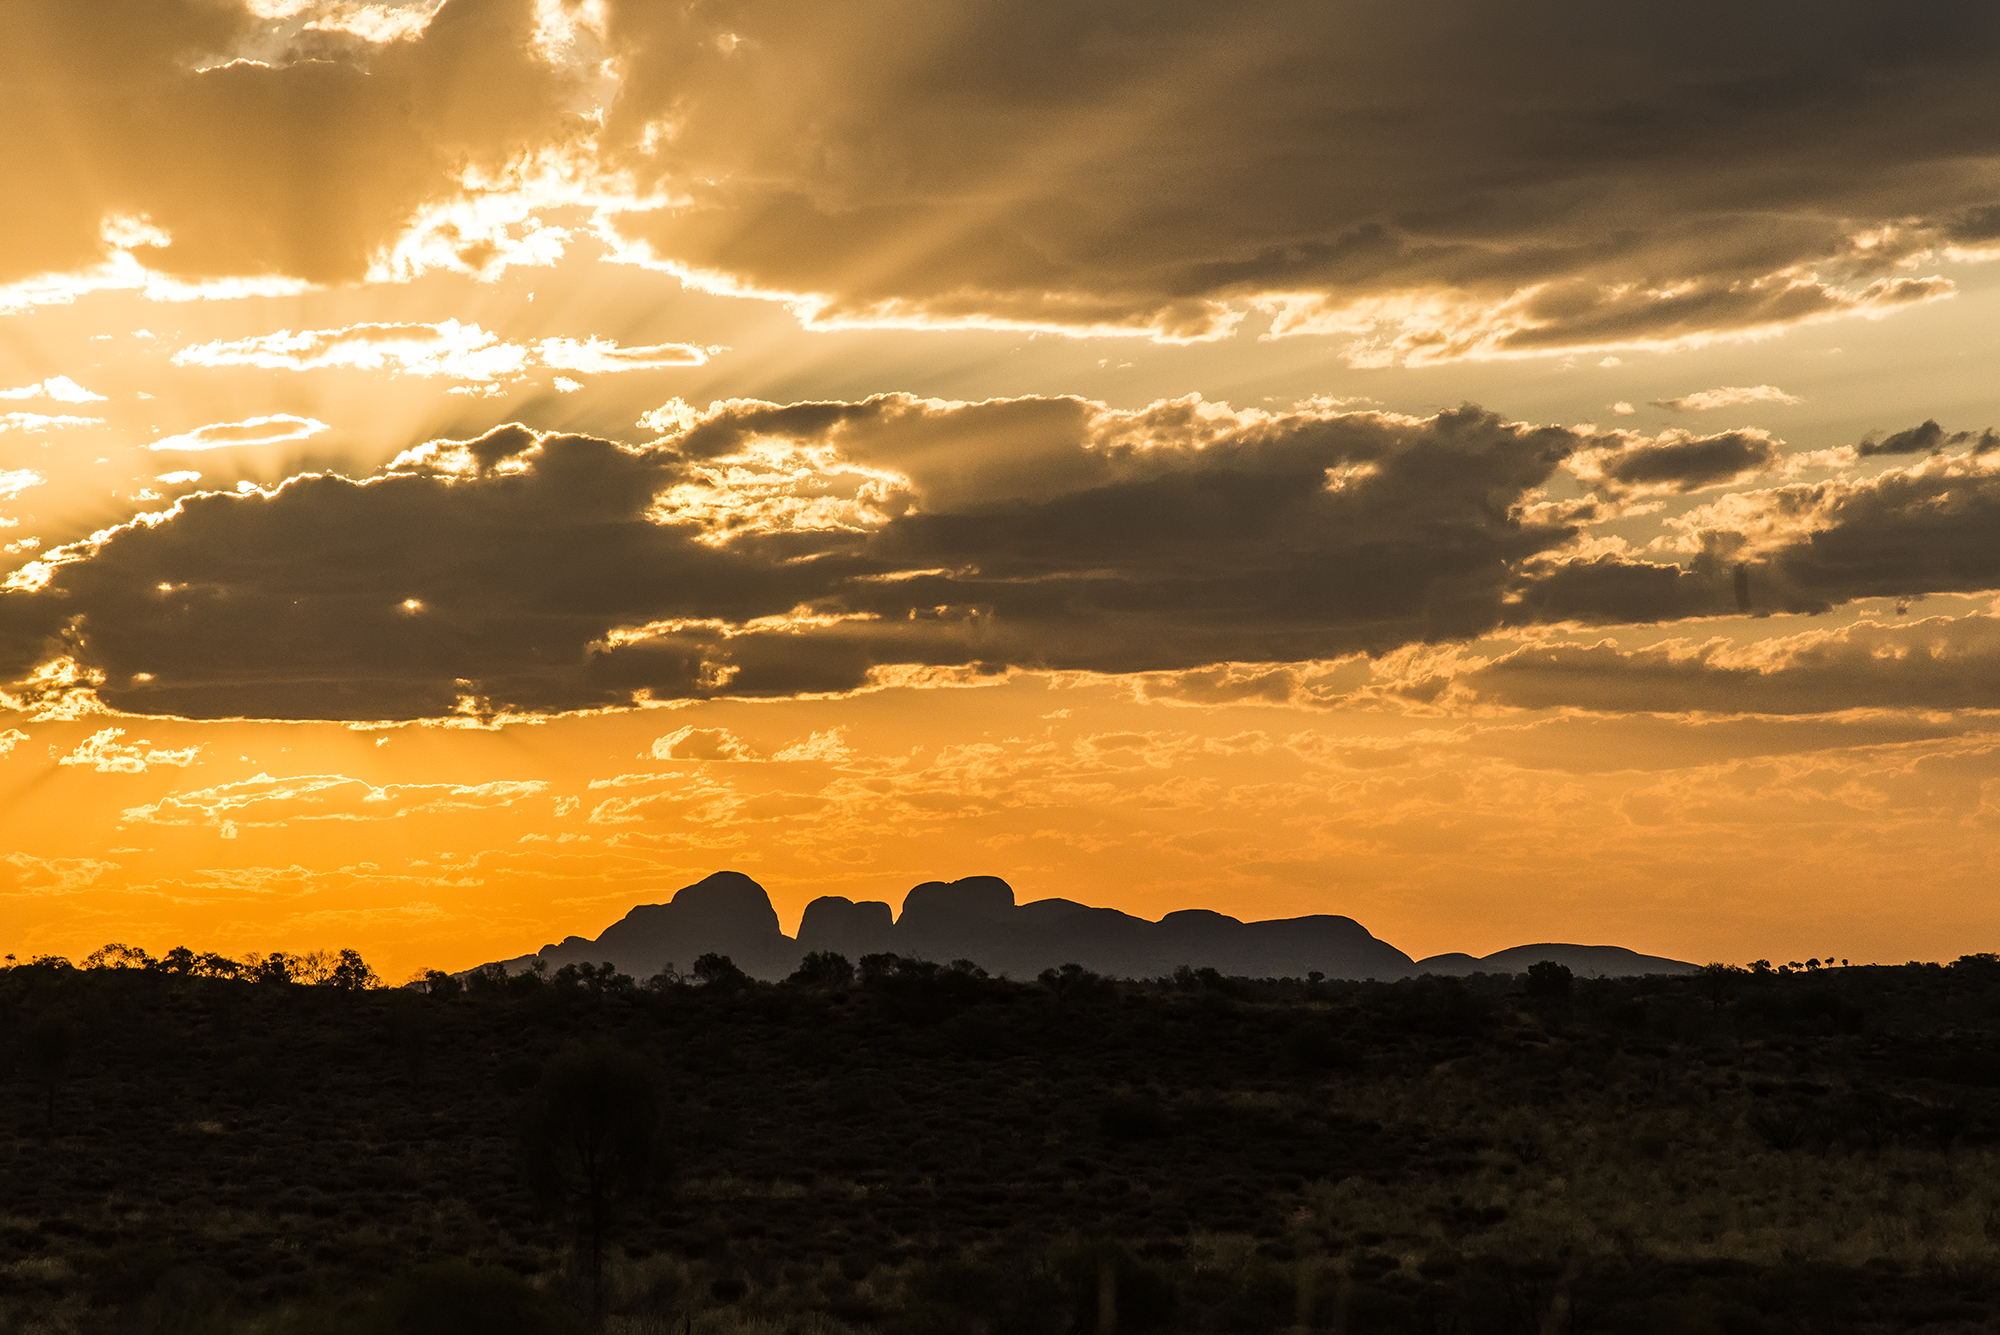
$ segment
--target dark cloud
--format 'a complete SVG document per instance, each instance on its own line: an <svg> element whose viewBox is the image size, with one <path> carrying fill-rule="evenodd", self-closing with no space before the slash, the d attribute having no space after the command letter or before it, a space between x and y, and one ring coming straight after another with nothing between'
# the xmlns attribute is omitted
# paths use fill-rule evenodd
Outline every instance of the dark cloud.
<svg viewBox="0 0 2000 1335"><path fill-rule="evenodd" d="M1587 454L1594 480L1612 490L1672 494L1685 494L1747 477L1768 469L1778 458L1778 442L1761 432L1731 431L1701 438L1671 431L1653 439L1636 439L1615 452Z"/></svg>
<svg viewBox="0 0 2000 1335"><path fill-rule="evenodd" d="M26 568L0 598L0 654L17 699L90 683L117 709L196 716L396 718L629 706L634 700L834 693L943 668L961 676L1019 668L1174 673L1216 664L1290 664L1472 638L1501 627L1553 622L1633 624L1735 614L1820 611L1855 598L2000 588L2000 474L1962 456L1878 477L1732 494L1674 520L1698 547L1682 564L1614 555L1579 560L1568 510L1536 501L1561 466L1605 453L1604 437L1507 423L1470 406L1422 420L1376 413L1233 411L1192 398L1125 412L1070 398L947 404L887 395L860 403L718 404L680 433L644 447L505 427L475 441L411 450L373 479L303 475L268 493L203 495ZM1764 457L1768 441L1727 433L1617 447L1608 469L1675 491Z"/></svg>
<svg viewBox="0 0 2000 1335"><path fill-rule="evenodd" d="M259 35L273 27L226 0L112 0L83 7L56 0L27 0L7 7L8 37L0 47L0 178L8 182L10 207L0 213L0 281L88 266L107 256L106 218L144 219L172 242L140 248L149 268L185 278L286 276L326 282L360 279L423 207L455 198L468 168L498 175L524 151L557 144L575 131L561 104L573 81L536 56L534 0L449 0L418 40L377 45L333 32L303 32L276 51L263 50ZM260 59L229 59L249 49Z"/></svg>
<svg viewBox="0 0 2000 1335"><path fill-rule="evenodd" d="M1860 456L1932 453L1942 449L1946 441L1946 435L1936 420L1928 419L1918 426L1894 433L1881 440L1872 435L1862 440L1856 448Z"/></svg>
<svg viewBox="0 0 2000 1335"><path fill-rule="evenodd" d="M1865 623L1830 632L1811 633L1746 649L1719 642L1696 646L1683 644L1628 651L1609 646L1525 648L1456 679L1490 701L1532 708L1567 706L1609 712L1690 712L1807 715L1865 708L1931 710L2000 709L2000 618L1975 614L1957 619L1935 618L1896 627Z"/></svg>
<svg viewBox="0 0 2000 1335"><path fill-rule="evenodd" d="M1507 611L1510 625L1569 620L1600 624L1662 621L1735 613L1819 613L1855 599L1980 592L2000 588L2000 472L1964 455L1873 479L1787 486L1733 496L1673 521L1699 544L1684 566L1608 556L1586 561L1551 559L1529 561Z"/></svg>
<svg viewBox="0 0 2000 1335"><path fill-rule="evenodd" d="M894 397L847 405L730 405L684 436L641 449L570 435L527 446L515 427L461 447L412 451L379 478L299 477L268 494L191 496L166 520L130 524L50 570L47 585L0 600L5 649L16 678L64 652L101 681L100 696L121 709L203 716L371 718L626 705L634 699L851 691L883 666L1174 668L1233 658L1286 660L1474 634L1495 623L1513 568L1575 536L1569 527L1523 523L1516 509L1576 445L1570 432L1510 425L1469 407L1424 421L1376 415L1232 415L1189 402L1124 414L1066 399L945 407ZM752 435L868 461L868 495L841 496L781 465L771 492L729 443ZM988 469L974 449L948 460L939 443L1035 436L1048 465L1042 478Z"/></svg>
<svg viewBox="0 0 2000 1335"><path fill-rule="evenodd" d="M941 6L878 0L859 9L765 0L690 9L671 0L612 0L610 36L623 76L604 139L606 157L690 193L688 206L632 215L620 226L678 265L808 299L818 319L1013 319L1061 326L1118 325L1189 337L1226 327L1226 302L1270 299L1282 330L1362 331L1364 356L1425 358L1706 336L1921 300L1949 287L1896 266L1977 227L1996 201L1965 164L1994 158L2000 133L1984 110L2000 54L2000 19L1973 0L1736 5L1710 0L1665 11L1560 0L1321 4L1305 0Z"/></svg>
<svg viewBox="0 0 2000 1335"><path fill-rule="evenodd" d="M629 187L647 202L614 225L682 273L793 297L817 321L1006 321L1195 338L1226 331L1249 302L1272 313L1275 333L1325 331L1354 340L1357 360L1417 360L1701 338L1922 301L1951 289L1910 266L1991 232L2000 130L1987 108L2000 63L2000 17L1977 0L1699 1L1666 11L1572 0L1190 4L1183 0L1026 0L1022 3L605 0L603 33L565 46L548 27L591 22L592 9L519 0L449 0L419 36L381 43L252 18L238 2L26 0L12 7L0 71L0 160L13 204L0 221L0 279L87 265L106 256L105 218L144 216L174 244L140 249L148 264L181 275L283 275L332 282L359 277L424 213L529 162L550 163L601 200ZM434 244L475 268L502 255L504 239L455 231L432 214ZM600 81L611 92L602 122L582 114Z"/></svg>
<svg viewBox="0 0 2000 1335"><path fill-rule="evenodd" d="M1975 454L1989 452L2000 447L2000 434L1989 428L1982 432L1962 431L1946 433L1934 419L1926 419L1923 423L1883 438L1872 432L1855 447L1859 456L1900 455L1938 452L1948 447L1971 443Z"/></svg>

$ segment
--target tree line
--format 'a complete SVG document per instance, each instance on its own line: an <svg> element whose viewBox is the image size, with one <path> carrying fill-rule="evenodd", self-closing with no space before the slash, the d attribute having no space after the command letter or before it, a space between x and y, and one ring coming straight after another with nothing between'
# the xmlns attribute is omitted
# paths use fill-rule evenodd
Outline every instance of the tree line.
<svg viewBox="0 0 2000 1335"><path fill-rule="evenodd" d="M176 976L226 979L267 983L313 985L355 991L381 987L383 981L356 950L345 948L334 951L249 953L239 958L177 946L157 958L139 947L123 943L109 943L85 957L80 966L59 955L39 954L22 963L12 954L5 956L6 966L63 971L79 968L86 970L134 969Z"/></svg>

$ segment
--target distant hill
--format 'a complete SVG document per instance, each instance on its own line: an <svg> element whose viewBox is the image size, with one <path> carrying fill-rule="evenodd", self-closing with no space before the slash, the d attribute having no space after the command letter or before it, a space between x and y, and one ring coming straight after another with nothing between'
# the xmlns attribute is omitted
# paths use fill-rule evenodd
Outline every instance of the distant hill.
<svg viewBox="0 0 2000 1335"><path fill-rule="evenodd" d="M1578 977L1623 977L1656 974L1682 974L1699 972L1700 966L1667 958L1642 954L1623 947L1582 945L1563 943L1544 943L1511 947L1479 958L1455 952L1417 960L1414 972L1451 976L1468 976L1479 973L1510 974L1524 973L1534 964L1548 959L1564 965Z"/></svg>
<svg viewBox="0 0 2000 1335"><path fill-rule="evenodd" d="M1020 978L1073 961L1106 976L1143 978L1164 976L1183 964L1239 976L1393 980L1423 974L1520 973L1539 960L1556 959L1583 977L1692 972L1697 966L1615 947L1550 944L1522 946L1479 958L1455 953L1416 961L1345 916L1325 915L1248 922L1204 909L1170 913L1158 922L1057 897L1018 905L1009 883L991 875L922 883L907 893L898 916L887 903L826 896L806 906L797 938L784 935L764 887L742 873L721 870L677 892L668 903L639 905L593 940L574 935L531 954L499 962L512 974L543 960L551 970L572 963L609 963L637 978L649 977L670 965L686 971L702 953L723 953L751 976L773 980L790 974L807 951L833 951L851 960L882 951L942 962L967 958L991 973Z"/></svg>

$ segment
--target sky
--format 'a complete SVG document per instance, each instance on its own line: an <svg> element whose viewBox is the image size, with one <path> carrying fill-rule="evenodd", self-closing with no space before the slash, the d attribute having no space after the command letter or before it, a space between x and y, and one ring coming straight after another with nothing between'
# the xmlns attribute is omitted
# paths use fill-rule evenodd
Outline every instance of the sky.
<svg viewBox="0 0 2000 1335"><path fill-rule="evenodd" d="M916 882L972 875L1144 915L1205 906L1247 918L1344 913L1414 956L1552 940L1616 944L1690 960L1952 958L2000 943L2000 264L2000 10L1968 0L1695 0L1670 8L1543 0L1009 0L417 0L19 0L0 50L0 953L82 955L109 941L229 952L357 948L388 977L524 953L727 867L763 882L788 930L818 894L897 901Z"/></svg>

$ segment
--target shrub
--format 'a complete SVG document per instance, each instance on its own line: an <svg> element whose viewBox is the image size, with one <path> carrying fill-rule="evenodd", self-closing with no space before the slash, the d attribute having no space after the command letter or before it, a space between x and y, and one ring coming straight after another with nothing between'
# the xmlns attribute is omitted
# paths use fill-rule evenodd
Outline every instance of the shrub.
<svg viewBox="0 0 2000 1335"><path fill-rule="evenodd" d="M695 960L692 971L695 978L704 985L724 990L733 989L749 981L747 976L727 955L711 952L701 955Z"/></svg>
<svg viewBox="0 0 2000 1335"><path fill-rule="evenodd" d="M1155 1099L1141 1094L1131 1094L1114 1099L1101 1109L1099 1115L1099 1130L1108 1138L1116 1140L1137 1140L1156 1138L1167 1132L1167 1118L1164 1110Z"/></svg>
<svg viewBox="0 0 2000 1335"><path fill-rule="evenodd" d="M603 1242L618 1205L647 1188L656 1167L663 1098L657 1071L644 1058L606 1039L562 1053L549 1064L537 1089L523 1139L530 1182L545 1201L570 1208L590 1243L590 1272L594 1286L601 1277Z"/></svg>
<svg viewBox="0 0 2000 1335"><path fill-rule="evenodd" d="M1568 967L1556 961L1544 960L1531 965L1526 974L1525 989L1527 995L1534 998L1555 1000L1567 998L1571 994L1573 983L1573 973Z"/></svg>
<svg viewBox="0 0 2000 1335"><path fill-rule="evenodd" d="M380 980L373 969L366 963L357 951L343 948L340 952L326 979L328 985L344 990L357 991L370 989L380 985Z"/></svg>
<svg viewBox="0 0 2000 1335"><path fill-rule="evenodd" d="M829 951L815 951L805 955L796 969L787 981L795 984L827 988L843 988L852 984L855 976L854 966L844 955Z"/></svg>
<svg viewBox="0 0 2000 1335"><path fill-rule="evenodd" d="M110 943L93 952L85 958L82 967L88 969L100 969L153 968L159 963L141 948L119 943Z"/></svg>
<svg viewBox="0 0 2000 1335"><path fill-rule="evenodd" d="M575 1329L575 1324L551 1298L505 1268L453 1262L422 1267L399 1276L379 1296L371 1313L370 1328L381 1335L554 1335Z"/></svg>

